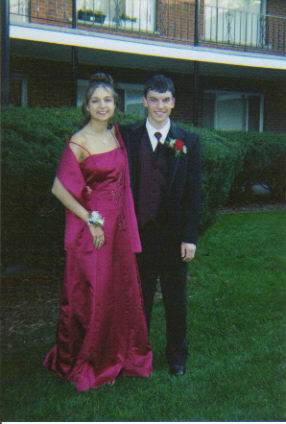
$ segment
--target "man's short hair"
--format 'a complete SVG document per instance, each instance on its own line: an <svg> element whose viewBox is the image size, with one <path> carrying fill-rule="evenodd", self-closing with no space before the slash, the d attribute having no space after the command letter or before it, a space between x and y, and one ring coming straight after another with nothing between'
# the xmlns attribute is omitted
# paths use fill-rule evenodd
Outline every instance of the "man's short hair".
<svg viewBox="0 0 286 424"><path fill-rule="evenodd" d="M173 81L169 78L164 75L160 74L161 75L155 75L146 81L145 85L144 86L144 96L145 98L150 90L155 91L160 93L164 93L168 91L170 91L175 98L175 89Z"/></svg>

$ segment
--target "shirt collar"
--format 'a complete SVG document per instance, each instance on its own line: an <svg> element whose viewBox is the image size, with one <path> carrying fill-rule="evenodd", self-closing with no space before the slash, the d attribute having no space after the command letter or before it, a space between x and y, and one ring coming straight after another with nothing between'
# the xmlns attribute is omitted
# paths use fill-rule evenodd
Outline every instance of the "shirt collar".
<svg viewBox="0 0 286 424"><path fill-rule="evenodd" d="M147 117L146 126L149 136L154 135L154 133L159 132L162 134L161 142L162 141L164 142L167 136L171 125L170 118L163 127L159 129L154 128L150 122L148 118Z"/></svg>

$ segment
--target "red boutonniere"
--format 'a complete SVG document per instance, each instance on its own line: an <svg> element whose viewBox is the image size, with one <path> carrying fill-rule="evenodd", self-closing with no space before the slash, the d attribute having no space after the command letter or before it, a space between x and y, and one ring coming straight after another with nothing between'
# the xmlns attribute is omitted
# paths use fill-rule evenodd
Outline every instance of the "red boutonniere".
<svg viewBox="0 0 286 424"><path fill-rule="evenodd" d="M164 143L166 146L170 148L175 152L175 156L180 156L187 153L187 148L184 142L185 141L183 141L179 139L166 139Z"/></svg>

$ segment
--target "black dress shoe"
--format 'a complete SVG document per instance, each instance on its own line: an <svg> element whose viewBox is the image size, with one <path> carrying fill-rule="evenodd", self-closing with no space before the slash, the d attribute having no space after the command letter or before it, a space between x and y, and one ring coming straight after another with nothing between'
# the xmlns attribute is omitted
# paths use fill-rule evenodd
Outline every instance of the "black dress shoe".
<svg viewBox="0 0 286 424"><path fill-rule="evenodd" d="M186 370L186 366L181 364L172 364L174 365L170 365L170 374L174 376L181 376L185 374Z"/></svg>

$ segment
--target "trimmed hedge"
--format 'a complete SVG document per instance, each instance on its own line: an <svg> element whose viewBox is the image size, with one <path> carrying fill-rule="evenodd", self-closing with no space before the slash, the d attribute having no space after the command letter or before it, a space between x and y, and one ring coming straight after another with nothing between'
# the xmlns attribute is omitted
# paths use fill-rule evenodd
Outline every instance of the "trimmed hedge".
<svg viewBox="0 0 286 424"><path fill-rule="evenodd" d="M5 248L3 260L4 265L11 263L31 263L40 264L50 255L56 263L63 255L63 233L64 213L63 208L50 192L57 163L64 146L64 142L78 129L82 122L82 116L80 110L73 108L20 108L10 107L2 111L2 206L3 244ZM283 184L285 168L281 169L281 154L285 158L285 139L284 135L234 133L218 132L195 128L182 124L186 128L199 134L202 142L203 170L203 196L202 229L206 228L214 221L216 208L226 204L230 194L242 193L250 178L254 181L262 175L266 183L271 183L277 193L285 192L285 180ZM117 120L122 123L131 123L137 121L137 116L118 116Z"/></svg>
<svg viewBox="0 0 286 424"><path fill-rule="evenodd" d="M244 148L245 153L242 166L236 174L234 182L230 192L229 201L232 203L238 203L251 201L255 198L252 190L252 186L257 183L266 185L270 190L270 197L272 201L277 201L282 202L286 200L286 134L260 133L251 132L247 133L230 132L223 134L234 142L240 143Z"/></svg>

